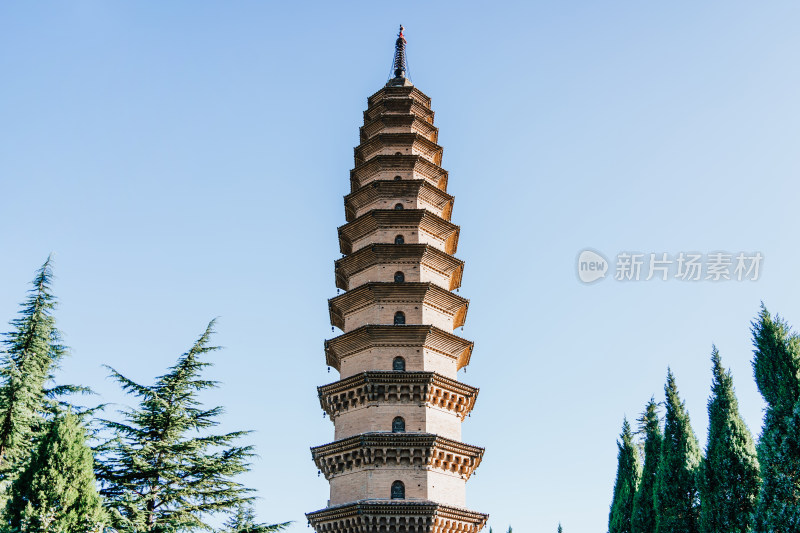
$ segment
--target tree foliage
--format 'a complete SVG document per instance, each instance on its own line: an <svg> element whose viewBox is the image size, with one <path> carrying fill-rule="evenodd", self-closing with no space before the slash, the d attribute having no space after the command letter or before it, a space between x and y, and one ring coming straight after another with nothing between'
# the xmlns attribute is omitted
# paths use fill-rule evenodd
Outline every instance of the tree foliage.
<svg viewBox="0 0 800 533"><path fill-rule="evenodd" d="M630 425L624 418L620 439L617 443L618 449L618 464L613 496L609 517L609 533L631 533L631 522L634 498L641 478L641 465L638 451L633 441L633 436Z"/></svg>
<svg viewBox="0 0 800 533"><path fill-rule="evenodd" d="M655 487L656 529L657 533L699 533L699 495L697 487L697 472L699 468L701 456L697 439L691 427L689 416L684 404L680 399L673 373L669 371L665 387L666 403L664 434Z"/></svg>
<svg viewBox="0 0 800 533"><path fill-rule="evenodd" d="M30 451L33 437L40 431L43 423L42 416L46 408L46 382L66 350L61 343L61 335L56 326L53 311L57 304L51 290L52 272L52 260L50 256L37 272L26 300L21 306L18 317L11 321L12 331L6 334L3 343L5 348L0 365L0 479L10 480Z"/></svg>
<svg viewBox="0 0 800 533"><path fill-rule="evenodd" d="M740 415L730 372L723 368L719 353L714 346L712 353L712 393L708 403L709 425L705 457L701 464L699 487L701 496L700 526L703 533L745 533L751 530L755 505L760 484L759 464L753 438Z"/></svg>
<svg viewBox="0 0 800 533"><path fill-rule="evenodd" d="M292 523L290 522L269 525L257 522L253 508L250 502L240 505L225 523L224 528L221 533L272 533L284 530Z"/></svg>
<svg viewBox="0 0 800 533"><path fill-rule="evenodd" d="M107 498L115 528L121 531L167 532L211 528L207 517L219 513L232 513L251 500L250 490L234 480L235 476L248 470L248 463L253 454L250 446L240 446L233 444L248 432L241 431L221 434L210 433L222 411L222 407L204 408L198 400L198 392L217 386L215 382L202 379L200 374L210 363L202 361L203 356L219 348L208 344L213 332L213 320L194 344L165 375L158 377L153 385L140 385L112 369L112 374L125 390L139 400L137 408L122 411L123 421L106 421L107 426L117 437L102 449L102 464L99 472L103 487L101 493Z"/></svg>
<svg viewBox="0 0 800 533"><path fill-rule="evenodd" d="M18 478L14 481L6 511L6 522L11 532L38 533L81 533L102 531L106 522L106 514L96 487L92 452L86 444L86 433L76 416L67 412L48 423L46 431L32 455L31 460Z"/></svg>
<svg viewBox="0 0 800 533"><path fill-rule="evenodd" d="M656 515L654 495L663 439L658 414L658 406L652 397L639 419L639 432L644 434L644 453L645 457L641 481L635 495L631 523L631 532L636 533L656 533Z"/></svg>
<svg viewBox="0 0 800 533"><path fill-rule="evenodd" d="M791 332L787 323L777 316L773 318L763 305L760 312L752 327L754 350L753 366L756 383L767 405L762 433L758 448L762 481L755 513L755 532L785 531L790 532L800 531L800 340L797 335Z"/></svg>

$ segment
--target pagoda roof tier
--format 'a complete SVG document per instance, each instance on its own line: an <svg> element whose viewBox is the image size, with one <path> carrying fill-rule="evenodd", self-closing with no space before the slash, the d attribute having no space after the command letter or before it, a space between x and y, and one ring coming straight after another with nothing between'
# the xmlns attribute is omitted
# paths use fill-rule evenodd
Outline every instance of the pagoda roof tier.
<svg viewBox="0 0 800 533"><path fill-rule="evenodd" d="M383 87L368 98L368 106L372 106L381 100L401 98L410 98L429 108L431 105L431 99L420 90L413 86L408 86L406 87Z"/></svg>
<svg viewBox="0 0 800 533"><path fill-rule="evenodd" d="M440 212L431 211L436 215L449 221L452 213L454 197L439 189L423 179L415 179L413 180L377 180L344 197L346 221L351 221L358 217L359 212L381 200L385 200L386 205L385 209L392 209L397 200L410 197L418 198L418 204L429 204ZM419 205L414 208L423 208Z"/></svg>
<svg viewBox="0 0 800 533"><path fill-rule="evenodd" d="M423 347L456 360L458 370L468 365L472 354L474 343L451 333L430 325L366 325L358 328L334 338L325 341L326 362L330 366L340 371L340 361L349 356L374 347Z"/></svg>
<svg viewBox="0 0 800 533"><path fill-rule="evenodd" d="M370 282L333 298L329 299L329 310L332 325L344 329L346 316L376 303L387 304L415 303L429 306L453 318L453 329L464 325L469 304L469 300L442 288L432 282L406 282L402 283L380 282Z"/></svg>
<svg viewBox="0 0 800 533"><path fill-rule="evenodd" d="M380 371L367 371L318 388L318 393L322 409L333 419L348 409L360 407L374 402L393 403L409 403L422 404L454 412L463 421L474 406L479 389L432 372Z"/></svg>
<svg viewBox="0 0 800 533"><path fill-rule="evenodd" d="M361 249L336 261L335 265L336 287L345 290L350 290L350 278L354 275L376 265L392 264L405 264L424 265L449 279L449 286L443 288L453 291L460 286L464 266L464 262L430 245L424 244L375 244Z"/></svg>
<svg viewBox="0 0 800 533"><path fill-rule="evenodd" d="M478 533L485 525L489 516L469 510L445 505L428 500L396 499L395 500L369 499L334 506L306 514L308 522L314 529L316 533L362 533L366 531L389 531L391 526L406 533Z"/></svg>
<svg viewBox="0 0 800 533"><path fill-rule="evenodd" d="M378 155L420 155L437 165L441 165L443 149L436 143L417 133L379 133L354 148L355 165L358 165L369 160Z"/></svg>
<svg viewBox="0 0 800 533"><path fill-rule="evenodd" d="M370 121L360 128L360 141L364 142L375 135L384 132L389 132L396 133L400 132L407 133L418 133L434 143L438 140L438 129L429 122L420 118L416 115L410 113L408 114L382 114Z"/></svg>
<svg viewBox="0 0 800 533"><path fill-rule="evenodd" d="M414 433L370 432L364 433L328 444L311 448L313 459L318 468L328 480L335 476L351 471L385 466L418 467L437 469L458 475L467 481L480 463L485 449L429 433Z"/></svg>
<svg viewBox="0 0 800 533"><path fill-rule="evenodd" d="M399 210L391 209L389 210L373 210L338 228L340 251L346 255L364 247L374 244L382 244L375 241L364 242L364 237L382 230L416 230L427 233L442 242L444 252L452 255L456 253L460 227L423 209L409 209ZM385 240L394 242L394 235L389 235Z"/></svg>
<svg viewBox="0 0 800 533"><path fill-rule="evenodd" d="M387 98L375 101L372 105L369 105L363 116L365 124L375 119L382 114L413 114L432 124L434 123L434 111L427 106L412 98L394 97L396 98Z"/></svg>
<svg viewBox="0 0 800 533"><path fill-rule="evenodd" d="M395 176L401 176L401 179L411 179L410 175L419 176L441 190L446 191L447 187L448 172L419 155L379 155L364 163L357 166L350 172L351 188L353 192L372 181L384 179L395 179Z"/></svg>

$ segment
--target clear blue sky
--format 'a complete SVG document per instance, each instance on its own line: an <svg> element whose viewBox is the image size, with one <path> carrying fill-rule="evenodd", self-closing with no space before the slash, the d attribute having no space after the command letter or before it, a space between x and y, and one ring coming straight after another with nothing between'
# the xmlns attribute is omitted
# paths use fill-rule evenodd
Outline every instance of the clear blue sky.
<svg viewBox="0 0 800 533"><path fill-rule="evenodd" d="M35 270L51 251L55 253L60 324L73 351L59 377L93 386L107 402L125 402L101 364L146 382L161 373L200 334L209 319L219 316L217 342L225 346L209 375L224 382L207 400L226 405L225 429L252 428L260 456L247 479L263 496L257 508L263 521L296 520L292 532L307 531L303 513L325 506L328 484L318 476L307 448L332 440L334 430L319 408L315 388L338 377L325 369L322 340L331 337L326 299L336 294L332 264L338 255L336 227L344 222L343 202L366 98L386 82L397 24L406 25L411 78L433 101L461 235L459 257L467 262L461 295L472 299L464 336L477 342L472 363L460 379L481 389L476 409L464 425L464 441L487 447L484 462L468 485L468 506L490 514L495 531L511 524L519 531L553 532L560 520L568 533L605 531L616 463L616 440L624 414L634 419L652 394L661 399L667 367L671 365L701 443L705 442L711 344L715 342L733 373L744 416L754 433L760 430L763 405L752 380L749 325L761 302L799 326L797 181L800 173L800 5L796 2L676 2L362 3L154 1L3 2L0 6L0 321L11 320ZM765 259L760 281L716 283L649 282L580 284L575 275L575 257L585 246L604 252L760 251Z"/></svg>

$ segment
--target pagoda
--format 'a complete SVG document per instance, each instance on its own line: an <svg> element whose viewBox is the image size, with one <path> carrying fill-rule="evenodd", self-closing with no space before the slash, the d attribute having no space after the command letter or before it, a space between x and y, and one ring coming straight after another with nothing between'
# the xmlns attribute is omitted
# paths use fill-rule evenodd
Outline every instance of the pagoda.
<svg viewBox="0 0 800 533"><path fill-rule="evenodd" d="M450 221L454 198L447 193L448 174L441 166L442 153L429 98L413 85L407 75L406 44L402 26L396 42L391 79L369 99L350 177L351 191L344 199L346 223L337 230L342 258L335 262L335 285L345 292L329 300L330 323L344 333L324 343L327 364L340 372L340 380L317 388L321 406L334 425L334 442L310 449L315 463L330 484L330 498L325 508L306 515L316 533L477 533L485 525L488 515L466 509L466 483L482 460L484 449L461 442L461 424L474 406L479 389L457 381L457 371L469 364L473 343L451 333L465 322L469 301L454 292L460 286L464 263L455 257L460 229Z"/></svg>

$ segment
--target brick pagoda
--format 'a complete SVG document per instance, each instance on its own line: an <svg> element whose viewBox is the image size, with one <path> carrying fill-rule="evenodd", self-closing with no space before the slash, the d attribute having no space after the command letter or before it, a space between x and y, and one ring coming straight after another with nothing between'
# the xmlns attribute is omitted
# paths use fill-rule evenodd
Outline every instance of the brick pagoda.
<svg viewBox="0 0 800 533"><path fill-rule="evenodd" d="M344 197L346 224L338 229L342 258L335 262L336 286L346 292L329 300L331 324L344 332L324 344L327 364L339 371L341 380L318 388L320 404L335 426L334 442L311 449L314 461L331 486L327 508L306 515L317 533L475 533L482 529L488 516L466 509L466 483L481 461L484 449L461 442L461 425L475 403L478 389L456 381L457 371L469 364L473 343L451 333L465 322L469 301L453 292L460 286L464 263L455 257L460 229L450 221L454 198L446 192L448 173L440 167L442 155L429 99L406 78L405 40L401 29L396 44L392 79L369 99L351 176L351 193Z"/></svg>

